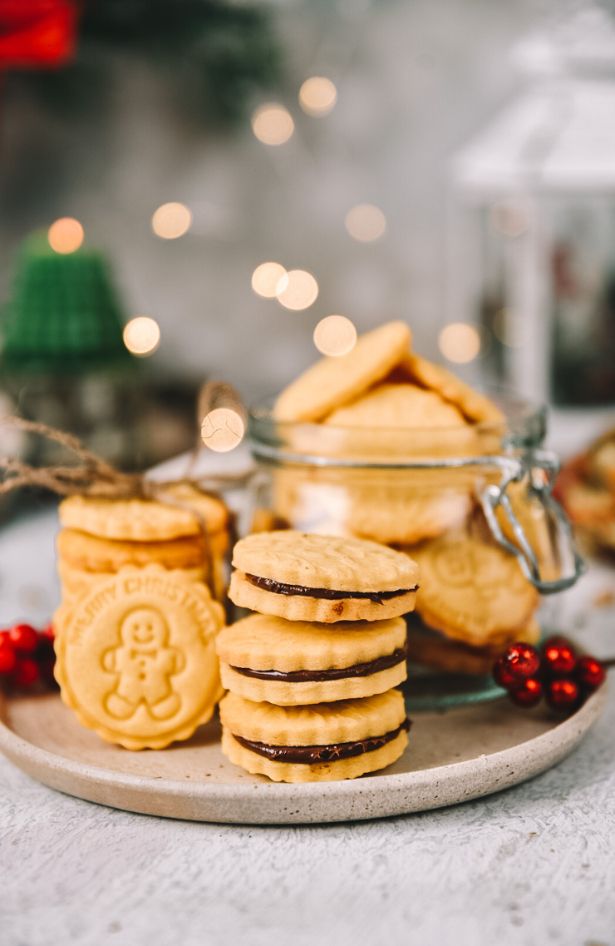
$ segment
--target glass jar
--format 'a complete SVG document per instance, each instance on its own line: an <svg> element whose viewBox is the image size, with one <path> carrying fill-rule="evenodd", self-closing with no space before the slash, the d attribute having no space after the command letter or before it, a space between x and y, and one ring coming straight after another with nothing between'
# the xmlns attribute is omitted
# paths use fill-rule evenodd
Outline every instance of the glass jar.
<svg viewBox="0 0 615 946"><path fill-rule="evenodd" d="M279 422L273 416L270 403L253 409L250 419L251 448L258 465L253 497L258 528L289 528L324 534L347 534L374 540L402 550L418 561L421 572L416 615L409 615L410 705L416 709L487 699L502 693L491 681L490 668L498 653L517 638L534 641L540 636L536 613L540 597L570 587L580 575L584 564L575 550L569 523L550 491L558 466L557 457L542 448L546 431L546 410L510 396L493 397L504 414L504 422L445 428L338 427L322 423Z"/></svg>

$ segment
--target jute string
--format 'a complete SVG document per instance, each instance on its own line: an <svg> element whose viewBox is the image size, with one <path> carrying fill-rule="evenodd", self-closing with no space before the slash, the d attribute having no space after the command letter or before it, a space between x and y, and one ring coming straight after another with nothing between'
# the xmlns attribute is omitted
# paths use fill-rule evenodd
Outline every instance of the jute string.
<svg viewBox="0 0 615 946"><path fill-rule="evenodd" d="M7 416L0 419L0 424L39 436L62 447L76 459L76 463L35 467L15 457L0 458L0 494L5 494L23 487L41 487L62 496L81 495L98 498L117 499L138 498L169 502L168 489L180 485L190 485L206 493L229 486L243 485L247 478L247 474L192 475L202 445L199 437L195 448L189 458L186 475L166 480L156 479L141 472L125 473L86 447L76 436L45 424L15 416ZM232 397L239 403L233 388L221 382L210 382L202 387L198 401L198 414L201 419L212 409Z"/></svg>
<svg viewBox="0 0 615 946"><path fill-rule="evenodd" d="M200 438L189 458L186 474L172 479L156 479L142 472L125 473L86 447L76 436L48 425L16 416L0 417L0 424L41 437L62 447L76 459L74 463L36 467L15 457L0 458L0 494L7 494L24 487L42 488L63 497L78 495L112 500L133 499L152 500L190 513L198 524L204 540L207 558L211 561L210 534L204 516L191 502L171 493L176 487L189 486L216 498L221 489L246 485L250 473L192 475L201 446ZM201 389L198 404L199 420L223 398L236 397L231 387L220 382L210 382Z"/></svg>

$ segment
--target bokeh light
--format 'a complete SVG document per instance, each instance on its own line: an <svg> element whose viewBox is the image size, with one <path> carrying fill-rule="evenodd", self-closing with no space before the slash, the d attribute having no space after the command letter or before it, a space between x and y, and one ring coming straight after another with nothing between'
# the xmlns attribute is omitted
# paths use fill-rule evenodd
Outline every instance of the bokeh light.
<svg viewBox="0 0 615 946"><path fill-rule="evenodd" d="M131 354L143 357L149 356L158 348L161 335L159 325L153 318L146 316L137 316L126 323L123 332L123 338L125 346Z"/></svg>
<svg viewBox="0 0 615 946"><path fill-rule="evenodd" d="M84 238L84 231L80 222L74 218L68 217L58 218L49 228L48 233L48 241L50 246L56 253L63 254L69 254L75 252L82 245Z"/></svg>
<svg viewBox="0 0 615 946"><path fill-rule="evenodd" d="M192 221L192 214L189 208L184 204L177 202L168 202L158 207L152 217L151 223L153 232L160 238L169 240L178 238L186 234L190 228Z"/></svg>
<svg viewBox="0 0 615 946"><path fill-rule="evenodd" d="M473 326L463 323L452 323L441 329L438 338L438 344L441 352L445 358L452 362L461 364L470 362L479 354L481 346L480 336L477 330Z"/></svg>
<svg viewBox="0 0 615 946"><path fill-rule="evenodd" d="M304 270L290 270L282 278L276 288L276 295L279 302L287 309L298 311L309 308L317 299L319 290L318 283L312 274Z"/></svg>
<svg viewBox="0 0 615 946"><path fill-rule="evenodd" d="M266 103L255 110L251 121L253 132L257 139L266 145L279 146L287 142L291 137L294 131L294 122L292 117L285 107L276 103Z"/></svg>
<svg viewBox="0 0 615 946"><path fill-rule="evenodd" d="M204 417L201 427L201 436L204 444L210 449L216 452L227 452L235 448L242 441L245 431L245 424L240 414L232 408L220 407L212 410Z"/></svg>
<svg viewBox="0 0 615 946"><path fill-rule="evenodd" d="M490 217L493 228L500 234L509 238L517 238L521 236L528 230L529 224L529 210L521 201L515 202L497 202L492 205L490 209Z"/></svg>
<svg viewBox="0 0 615 946"><path fill-rule="evenodd" d="M495 313L492 326L495 337L504 345L511 348L522 348L525 341L525 329L520 319L516 318L514 313L510 310L503 307Z"/></svg>
<svg viewBox="0 0 615 946"><path fill-rule="evenodd" d="M380 208L372 204L359 204L349 210L345 218L345 224L347 231L351 237L360 242L372 242L381 238L386 230L386 217Z"/></svg>
<svg viewBox="0 0 615 946"><path fill-rule="evenodd" d="M255 293L265 298L271 299L276 297L277 293L285 288L288 282L286 268L279 263L272 261L268 261L257 266L253 272L251 282L252 288Z"/></svg>
<svg viewBox="0 0 615 946"><path fill-rule="evenodd" d="M314 76L305 80L301 86L298 95L300 105L304 112L313 117L323 117L331 112L337 102L337 88L331 80L322 76Z"/></svg>
<svg viewBox="0 0 615 946"><path fill-rule="evenodd" d="M314 329L313 338L315 346L321 353L327 356L339 357L349 353L355 346L357 339L357 331L352 321L343 315L333 314L320 320Z"/></svg>

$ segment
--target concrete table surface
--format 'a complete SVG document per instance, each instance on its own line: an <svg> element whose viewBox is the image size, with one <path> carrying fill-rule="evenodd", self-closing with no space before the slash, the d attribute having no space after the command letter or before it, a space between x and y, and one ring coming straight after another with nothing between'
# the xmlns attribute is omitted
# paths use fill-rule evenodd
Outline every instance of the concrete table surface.
<svg viewBox="0 0 615 946"><path fill-rule="evenodd" d="M232 944L385 944L405 946L510 946L615 944L615 689L613 685L607 712L574 755L543 776L507 792L451 809L381 821L318 827L268 828L225 826L169 821L103 808L52 792L35 783L0 757L0 946L38 946L42 944L145 946ZM52 577L54 513L44 512L4 528L0 536L0 622L7 623L21 617L41 622L50 615L58 594ZM615 586L615 574L595 566L577 589L548 604L547 619L582 634L583 642L600 654L615 654L615 608L606 599Z"/></svg>

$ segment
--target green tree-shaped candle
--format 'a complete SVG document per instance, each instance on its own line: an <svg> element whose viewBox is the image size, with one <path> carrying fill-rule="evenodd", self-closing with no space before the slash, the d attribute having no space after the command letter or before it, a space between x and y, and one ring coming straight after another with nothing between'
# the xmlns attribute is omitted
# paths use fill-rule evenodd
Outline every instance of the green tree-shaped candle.
<svg viewBox="0 0 615 946"><path fill-rule="evenodd" d="M102 253L83 247L70 253L58 253L51 248L46 235L36 233L26 241L19 257L11 296L4 312L2 364L4 371L12 373L61 374L78 374L101 368L109 368L132 360L123 343L123 315Z"/></svg>

